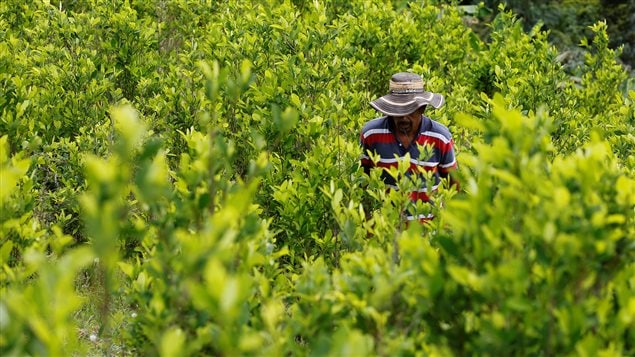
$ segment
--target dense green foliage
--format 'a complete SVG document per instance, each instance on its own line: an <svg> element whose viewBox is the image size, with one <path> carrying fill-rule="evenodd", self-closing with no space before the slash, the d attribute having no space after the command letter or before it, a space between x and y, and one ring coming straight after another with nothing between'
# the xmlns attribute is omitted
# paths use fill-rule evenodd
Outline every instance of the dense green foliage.
<svg viewBox="0 0 635 357"><path fill-rule="evenodd" d="M549 40L563 52L563 58L567 62L572 62L571 67L575 67L582 58L583 52L577 48L580 42L594 35L589 26L601 21L607 23L607 32L610 38L609 47L618 50L618 57L631 71L635 71L635 15L635 2L631 0L537 0L530 1L519 0L470 0L461 2L478 8L477 18L487 23L489 18L496 15L500 10L506 8L513 11L523 22L525 30L537 25L549 31ZM487 28L477 25L481 32L487 32Z"/></svg>
<svg viewBox="0 0 635 357"><path fill-rule="evenodd" d="M0 352L4 355L124 354L145 355L629 355L635 353L635 96L632 77L618 64L603 22L589 27L593 38L583 41L584 62L572 69L561 66L558 51L539 28L526 32L510 12L502 11L491 23L487 43L471 30L465 8L441 2L325 1L130 1L82 0L62 2L7 0L0 3L0 294ZM446 95L446 106L429 114L449 127L455 138L462 192L440 189L433 224L404 226L399 218L408 190L386 192L377 171L366 177L359 169L358 134L363 123L377 115L367 103L386 91L389 75L405 69L422 74L429 89Z"/></svg>

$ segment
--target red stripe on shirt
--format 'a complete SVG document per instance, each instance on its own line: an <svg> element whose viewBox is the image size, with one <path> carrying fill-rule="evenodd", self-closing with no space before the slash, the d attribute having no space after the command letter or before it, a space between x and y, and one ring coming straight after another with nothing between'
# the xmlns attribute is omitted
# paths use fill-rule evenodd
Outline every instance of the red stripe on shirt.
<svg viewBox="0 0 635 357"><path fill-rule="evenodd" d="M429 195L425 192L423 192L413 191L409 193L409 197L411 201L415 201L420 200L424 202L428 202L431 200L430 199ZM389 188L385 191L387 192L392 190L393 189ZM433 190L436 191L436 190L437 189Z"/></svg>
<svg viewBox="0 0 635 357"><path fill-rule="evenodd" d="M389 168L394 167L398 167L398 162L388 163L382 162L378 162L377 165L378 167Z"/></svg>
<svg viewBox="0 0 635 357"><path fill-rule="evenodd" d="M378 143L392 143L396 142L394 135L390 133L376 133L370 135L364 139L363 140L364 144L368 145L372 145Z"/></svg>
<svg viewBox="0 0 635 357"><path fill-rule="evenodd" d="M374 166L374 164L371 159L366 158L362 158L361 161L361 165L366 166L370 166L370 167Z"/></svg>
<svg viewBox="0 0 635 357"><path fill-rule="evenodd" d="M413 202L414 201L420 200L424 202L428 202L430 199L427 193L425 192L416 192L416 191L410 193L410 198Z"/></svg>

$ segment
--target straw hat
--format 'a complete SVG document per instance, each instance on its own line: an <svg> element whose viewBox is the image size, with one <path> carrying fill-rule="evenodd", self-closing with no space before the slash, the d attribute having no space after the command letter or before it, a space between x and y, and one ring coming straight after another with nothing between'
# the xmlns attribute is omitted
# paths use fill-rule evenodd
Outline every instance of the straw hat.
<svg viewBox="0 0 635 357"><path fill-rule="evenodd" d="M431 92L425 91L422 78L417 74L406 72L401 72L393 75L390 80L389 85L389 93L371 102L370 105L377 110L388 116L404 116L412 113L416 110L425 105L430 105L435 108L441 107L444 103L444 99L443 95Z"/></svg>

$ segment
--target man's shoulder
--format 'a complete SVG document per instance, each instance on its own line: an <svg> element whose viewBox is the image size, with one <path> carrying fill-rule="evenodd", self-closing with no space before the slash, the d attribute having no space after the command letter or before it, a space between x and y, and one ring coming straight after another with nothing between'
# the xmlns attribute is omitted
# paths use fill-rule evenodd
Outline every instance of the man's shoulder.
<svg viewBox="0 0 635 357"><path fill-rule="evenodd" d="M388 129L387 121L387 117L384 116L367 121L362 128L362 133L365 133L371 130L376 129Z"/></svg>
<svg viewBox="0 0 635 357"><path fill-rule="evenodd" d="M452 138L451 132L449 130L445 125L441 123L431 119L429 119L431 123L427 132L430 132L439 135L439 134L448 140L451 140Z"/></svg>

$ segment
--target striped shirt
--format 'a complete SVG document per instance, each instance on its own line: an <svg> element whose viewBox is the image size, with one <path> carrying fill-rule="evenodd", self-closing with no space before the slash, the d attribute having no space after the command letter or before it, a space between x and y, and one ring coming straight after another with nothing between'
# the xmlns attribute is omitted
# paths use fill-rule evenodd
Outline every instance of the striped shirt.
<svg viewBox="0 0 635 357"><path fill-rule="evenodd" d="M423 115L419 133L414 142L406 149L396 137L393 120L389 117L381 117L367 122L362 129L360 137L360 142L363 152L361 156L361 164L367 173L374 167L386 168L382 172L382 178L388 187L396 189L396 179L387 172L391 167L397 167L400 161L404 160L407 153L410 154L409 168L406 174L407 176L418 175L422 183L418 190L411 193L411 198L413 202L419 201L430 202L429 193L436 190L443 177L447 177L449 172L457 167L454 151L454 142L447 127ZM425 178L421 172L432 172L432 187L426 187ZM371 155L379 155L379 161L375 164L371 159ZM431 214L427 216L418 218L432 218ZM409 220L416 218L409 216Z"/></svg>

